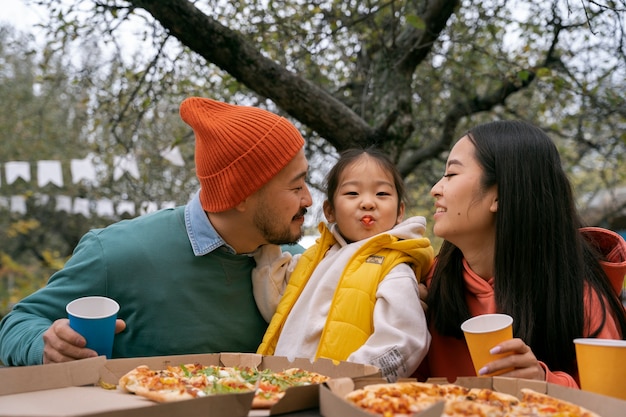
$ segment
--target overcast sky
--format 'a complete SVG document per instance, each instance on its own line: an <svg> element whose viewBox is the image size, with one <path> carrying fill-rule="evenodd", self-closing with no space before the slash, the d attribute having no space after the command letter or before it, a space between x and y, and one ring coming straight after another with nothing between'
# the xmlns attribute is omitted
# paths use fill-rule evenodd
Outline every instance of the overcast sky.
<svg viewBox="0 0 626 417"><path fill-rule="evenodd" d="M22 30L28 29L33 27L33 25L42 21L46 15L44 10L39 6L26 6L23 0L3 0L2 2L0 16L0 21L4 23L9 23Z"/></svg>

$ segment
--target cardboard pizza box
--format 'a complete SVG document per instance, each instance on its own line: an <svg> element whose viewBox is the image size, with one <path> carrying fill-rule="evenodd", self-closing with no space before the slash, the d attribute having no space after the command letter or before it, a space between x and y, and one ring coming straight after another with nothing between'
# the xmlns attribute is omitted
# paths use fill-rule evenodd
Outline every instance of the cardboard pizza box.
<svg viewBox="0 0 626 417"><path fill-rule="evenodd" d="M290 388L284 398L270 410L251 410L253 393L224 394L170 403L161 404L124 392L116 386L122 375L140 365L146 365L155 369L187 363L199 363L208 365L247 366L280 371L292 367L297 367L322 373L332 377L345 377L356 378L369 375L379 375L378 369L372 366L344 362L337 364L327 360L311 362L305 359L297 359L291 362L287 358L239 353L220 353L118 359L108 360L104 357L93 358L59 364L0 368L0 417L144 417L169 417L175 415L183 415L187 417L241 417L257 415L262 416L319 407L319 385Z"/></svg>
<svg viewBox="0 0 626 417"><path fill-rule="evenodd" d="M472 388L486 388L520 397L520 389L529 388L539 392L577 404L595 412L602 417L624 417L626 410L626 401L589 392L565 387L540 381L501 377L461 377L452 383ZM320 387L320 414L324 417L372 417L372 414L366 412L344 400L344 396L351 391L371 384L386 383L386 380L379 378L360 378L356 379L344 378L339 378L328 381ZM441 417L443 410L443 401L415 415L421 417ZM427 382L440 383L448 383L446 379L431 379ZM409 378L402 381L410 381Z"/></svg>

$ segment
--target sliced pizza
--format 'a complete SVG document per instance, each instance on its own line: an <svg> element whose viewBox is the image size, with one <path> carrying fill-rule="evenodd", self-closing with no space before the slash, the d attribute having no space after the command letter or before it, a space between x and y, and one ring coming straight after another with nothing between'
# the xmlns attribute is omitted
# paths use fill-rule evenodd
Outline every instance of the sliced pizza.
<svg viewBox="0 0 626 417"><path fill-rule="evenodd" d="M202 365L197 363L177 366L169 366L165 369L153 370L144 365L138 366L120 378L119 386L124 390L157 402L171 402L217 394L255 391L252 408L269 408L275 404L284 396L287 389L291 387L314 384L318 384L327 380L326 376L299 368L292 368L277 372L269 370L261 370L245 367L229 367L210 365Z"/></svg>
<svg viewBox="0 0 626 417"><path fill-rule="evenodd" d="M453 384L438 384L415 382L399 382L393 383L370 385L346 394L346 400L370 413L386 417L404 417L413 415L430 407L439 402L445 402L442 417L599 417L598 415L575 404L527 389L522 389L522 399L508 394L482 388L468 388Z"/></svg>

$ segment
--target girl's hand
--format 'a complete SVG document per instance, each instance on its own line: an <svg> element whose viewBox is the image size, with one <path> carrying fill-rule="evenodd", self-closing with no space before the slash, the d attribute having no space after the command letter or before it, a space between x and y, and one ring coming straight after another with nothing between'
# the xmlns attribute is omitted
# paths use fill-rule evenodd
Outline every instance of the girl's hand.
<svg viewBox="0 0 626 417"><path fill-rule="evenodd" d="M491 354L511 353L509 356L495 360L487 364L480 370L479 375L484 375L489 374L503 370L513 368L513 370L497 375L515 378L531 379L545 381L546 375L544 368L542 367L529 346L525 344L520 338L515 338L510 340L503 342L491 349Z"/></svg>

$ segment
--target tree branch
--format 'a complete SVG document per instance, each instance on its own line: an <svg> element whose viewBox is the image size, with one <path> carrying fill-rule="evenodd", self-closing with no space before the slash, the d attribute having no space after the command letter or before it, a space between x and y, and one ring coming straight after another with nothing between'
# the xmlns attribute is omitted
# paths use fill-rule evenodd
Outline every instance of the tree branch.
<svg viewBox="0 0 626 417"><path fill-rule="evenodd" d="M348 147L362 139L374 136L374 129L350 109L326 91L285 69L280 65L262 55L256 46L251 44L238 34L206 15L187 0L164 0L156 2L145 0L131 0L134 5L145 9L182 43L198 53L208 61L223 69L249 88L262 96L269 98L290 115L314 130L338 149Z"/></svg>

